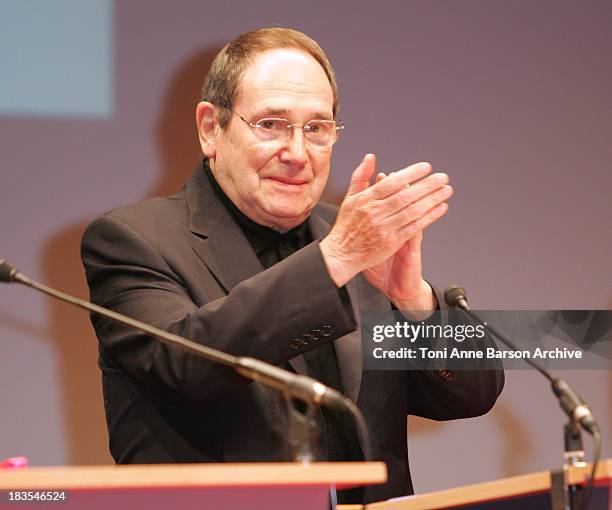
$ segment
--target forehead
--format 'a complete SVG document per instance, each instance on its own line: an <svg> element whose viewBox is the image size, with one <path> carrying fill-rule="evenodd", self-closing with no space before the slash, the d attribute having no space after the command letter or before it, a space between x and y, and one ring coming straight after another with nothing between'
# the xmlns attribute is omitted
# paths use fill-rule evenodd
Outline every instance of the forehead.
<svg viewBox="0 0 612 510"><path fill-rule="evenodd" d="M260 113L273 112L277 113L303 111L308 114L317 113L331 118L333 103L333 92L326 74L321 65L310 55L295 49L275 49L256 54L242 76L234 104L236 108L244 108L244 113Z"/></svg>

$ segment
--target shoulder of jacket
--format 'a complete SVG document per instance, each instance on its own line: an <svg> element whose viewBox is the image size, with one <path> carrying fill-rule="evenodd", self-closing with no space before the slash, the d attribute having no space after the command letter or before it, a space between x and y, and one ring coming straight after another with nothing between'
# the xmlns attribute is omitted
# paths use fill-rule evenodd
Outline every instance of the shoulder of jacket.
<svg viewBox="0 0 612 510"><path fill-rule="evenodd" d="M187 217L187 209L184 196L184 191L182 190L172 195L150 198L137 202L117 207L102 214L90 222L86 229L87 230L98 224L110 222L128 225L134 229L139 231L148 227L159 223L160 219L165 222L173 218L177 220Z"/></svg>

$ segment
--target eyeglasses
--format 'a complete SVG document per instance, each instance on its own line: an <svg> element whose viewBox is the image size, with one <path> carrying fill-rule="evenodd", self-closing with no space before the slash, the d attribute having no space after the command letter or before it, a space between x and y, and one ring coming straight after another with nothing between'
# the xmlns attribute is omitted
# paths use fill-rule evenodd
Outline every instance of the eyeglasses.
<svg viewBox="0 0 612 510"><path fill-rule="evenodd" d="M342 121L314 119L304 124L291 124L287 119L271 117L261 119L254 123L248 121L235 111L226 108L229 112L234 114L253 129L255 134L260 140L268 142L283 143L289 138L295 128L300 128L303 132L305 141L313 146L323 148L329 148L335 144L339 136L340 130L345 129Z"/></svg>

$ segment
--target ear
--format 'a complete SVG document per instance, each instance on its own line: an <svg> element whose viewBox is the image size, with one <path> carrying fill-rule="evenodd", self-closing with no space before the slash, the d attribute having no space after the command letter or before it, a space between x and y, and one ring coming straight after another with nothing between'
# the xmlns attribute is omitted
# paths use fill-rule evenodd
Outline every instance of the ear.
<svg viewBox="0 0 612 510"><path fill-rule="evenodd" d="M217 136L220 130L215 106L209 102L203 101L198 103L196 110L196 121L199 139L202 151L207 158L214 158L216 154Z"/></svg>

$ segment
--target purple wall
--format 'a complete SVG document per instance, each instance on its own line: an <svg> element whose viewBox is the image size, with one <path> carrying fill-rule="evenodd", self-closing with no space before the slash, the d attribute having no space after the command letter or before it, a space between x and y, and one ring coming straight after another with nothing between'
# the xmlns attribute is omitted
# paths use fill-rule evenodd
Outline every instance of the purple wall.
<svg viewBox="0 0 612 510"><path fill-rule="evenodd" d="M179 189L199 158L193 111L203 77L214 53L229 39L245 30L275 24L301 29L319 41L337 68L343 119L347 127L336 147L327 200L339 201L353 169L365 152L376 152L381 170L390 171L424 159L450 175L455 191L449 215L425 234L425 271L438 286L459 282L467 288L474 306L482 308L610 308L612 304L611 270L612 108L612 4L605 1L516 0L512 2L464 1L338 2L308 2L301 5L277 1L219 3L185 0L179 3L135 0L114 5L114 113L110 118L0 117L0 156L2 164L0 223L5 238L1 254L27 274L74 294L88 295L77 249L83 228L93 217L115 206ZM96 360L96 341L86 315L21 288L0 287L0 303L2 438L0 458L23 453L34 465L110 463ZM549 468L561 464L563 418L544 381L530 371L512 371L496 409L484 418L448 423L411 419L410 450L416 491L420 492ZM562 374L590 401L608 440L612 422L612 379L610 371L578 371ZM604 443L604 457L612 456L609 441Z"/></svg>

